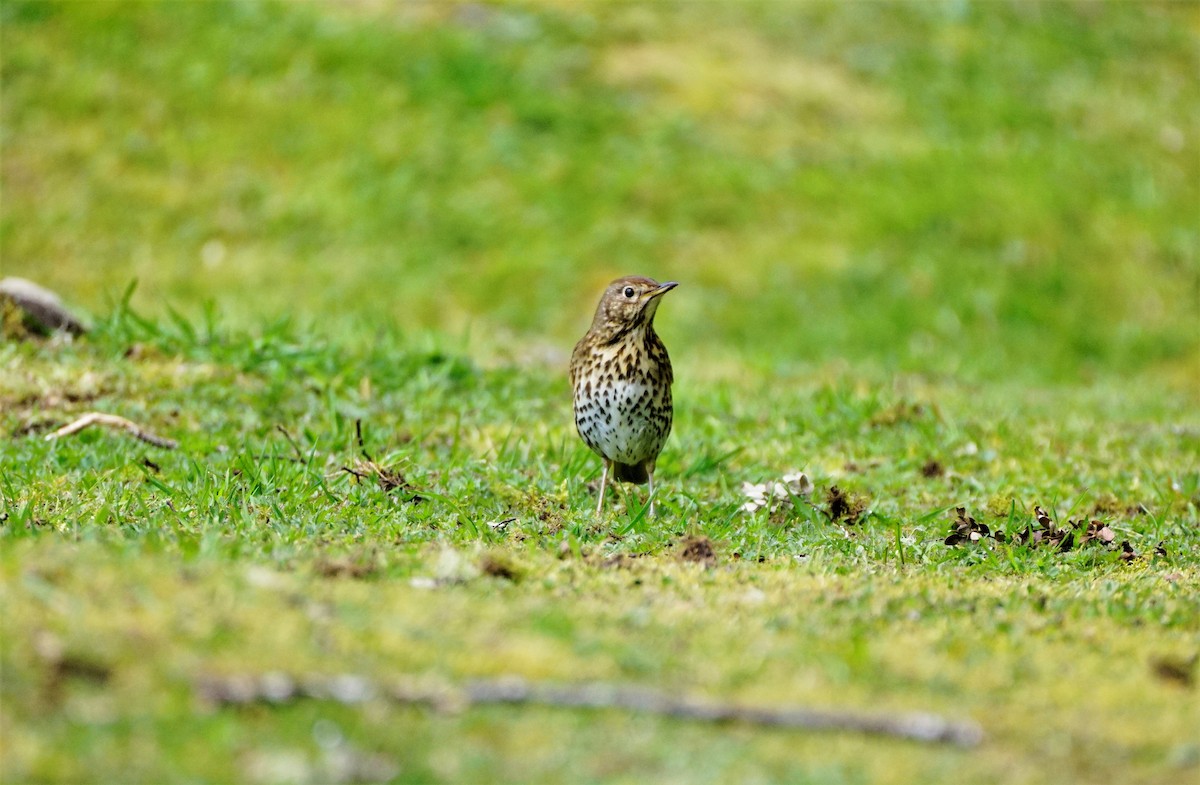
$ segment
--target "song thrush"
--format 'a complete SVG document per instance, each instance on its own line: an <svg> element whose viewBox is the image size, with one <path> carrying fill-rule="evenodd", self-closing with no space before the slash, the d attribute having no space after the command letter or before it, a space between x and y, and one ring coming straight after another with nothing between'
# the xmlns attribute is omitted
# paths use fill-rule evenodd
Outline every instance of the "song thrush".
<svg viewBox="0 0 1200 785"><path fill-rule="evenodd" d="M654 514L653 476L658 456L670 432L673 418L671 391L673 376L667 350L653 329L653 319L661 296L677 286L676 282L659 283L646 277L618 278L607 287L599 303L591 327L573 349L570 365L576 427L583 440L604 462L596 513L601 513L610 470L613 480L649 484L650 514Z"/></svg>

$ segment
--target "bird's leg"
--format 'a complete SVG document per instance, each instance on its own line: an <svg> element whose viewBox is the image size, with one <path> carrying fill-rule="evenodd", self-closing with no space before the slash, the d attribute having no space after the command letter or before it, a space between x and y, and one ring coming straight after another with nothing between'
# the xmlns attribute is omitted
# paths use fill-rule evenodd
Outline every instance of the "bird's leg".
<svg viewBox="0 0 1200 785"><path fill-rule="evenodd" d="M653 471L649 471L648 474L649 502L649 515L651 518L655 517L655 499L654 492Z"/></svg>
<svg viewBox="0 0 1200 785"><path fill-rule="evenodd" d="M609 468L609 460L603 460L603 467L601 483L599 491L599 497L595 515L599 516L602 510Z"/></svg>

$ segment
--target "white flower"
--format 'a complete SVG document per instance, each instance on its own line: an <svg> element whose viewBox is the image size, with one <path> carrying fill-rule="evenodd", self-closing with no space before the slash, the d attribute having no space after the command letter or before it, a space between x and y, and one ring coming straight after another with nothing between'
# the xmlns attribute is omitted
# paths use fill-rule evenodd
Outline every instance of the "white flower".
<svg viewBox="0 0 1200 785"><path fill-rule="evenodd" d="M782 480L790 489L793 494L799 496L806 496L814 490L813 482L802 472L794 472L783 477Z"/></svg>
<svg viewBox="0 0 1200 785"><path fill-rule="evenodd" d="M749 500L740 507L743 512L752 513L763 507L791 506L792 496L806 496L812 492L813 484L803 472L794 472L784 475L781 479L765 483L742 482L742 493Z"/></svg>

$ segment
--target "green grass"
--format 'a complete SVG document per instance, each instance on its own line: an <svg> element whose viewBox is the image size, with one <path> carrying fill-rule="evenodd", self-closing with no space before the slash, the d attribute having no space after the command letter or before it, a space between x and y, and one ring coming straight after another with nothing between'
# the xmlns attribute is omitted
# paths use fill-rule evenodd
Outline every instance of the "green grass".
<svg viewBox="0 0 1200 785"><path fill-rule="evenodd" d="M98 312L135 276L141 283L135 306L158 313L163 297L190 312L207 299L245 326L301 308L332 330L369 319L460 333L566 344L603 283L631 270L688 283L663 331L716 357L770 364L850 359L903 369L1060 380L1106 373L1165 372L1178 380L1200 370L1200 240L1194 216L1200 196L1194 4L766 4L427 6L221 4L3 3L4 208L0 246L6 269L41 279Z"/></svg>
<svg viewBox="0 0 1200 785"><path fill-rule="evenodd" d="M1200 637L1200 450L1194 400L1120 388L1016 390L843 375L679 385L677 436L663 458L659 519L642 518L636 495L595 521L587 484L599 467L570 431L564 378L553 368L479 367L458 354L381 332L370 345L341 346L282 326L258 336L150 322L120 310L83 344L6 345L0 360L5 431L31 434L4 442L5 730L7 779L252 780L280 760L324 772L313 723L333 722L353 747L400 765L401 780L563 781L781 779L823 782L931 779L1012 782L1176 779L1196 765L1196 709L1188 689L1155 675L1155 661L1187 661ZM559 681L614 680L751 703L936 711L980 720L989 736L981 750L966 752L882 742L549 709L480 709L448 717L378 704L364 709L303 703L275 708L200 710L190 690L198 675L275 671L466 677L511 674ZM1011 543L952 548L944 544L955 504L1010 534L1028 524L1035 503L1066 519L1103 519L1140 554L1133 563L1095 542L1065 553ZM47 426L87 409L118 412L182 442L170 453L95 429L55 443L39 438ZM814 479L816 510L741 513L740 482L769 480L799 467ZM46 635L69 656L112 673L102 686L57 671L37 650ZM372 457L408 483L392 493L341 470L360 466L355 422ZM857 525L830 523L823 494L834 483L868 502ZM711 570L679 561L679 541L687 535L712 538L719 562ZM518 575L515 582L489 576L481 565L498 558ZM945 466L941 477L922 474L930 459Z"/></svg>
<svg viewBox="0 0 1200 785"><path fill-rule="evenodd" d="M7 782L310 782L385 779L403 782L1182 782L1200 769L1195 657L1200 650L1200 318L1197 6L1184 3L517 4L23 3L0 1L0 272L36 278L94 317L87 338L0 342L0 778ZM703 724L611 711L486 706L449 714L373 701L357 707L319 700L214 708L196 698L196 679L272 671L459 680L510 674L552 682L613 681L730 702L886 711L927 710L980 723L987 739L966 750L860 737ZM591 514L600 465L573 433L564 363L605 281L627 271L681 280L657 318L676 365L676 428L659 463L659 517L646 517L642 490L621 489L599 520ZM1060 550L1016 541L1039 505L1057 522L1101 520L1116 537ZM49 431L90 410L120 414L180 443L169 452L102 428L47 442ZM811 498L746 513L742 483L770 482L796 470L814 482ZM954 548L944 543L959 507L1007 537ZM683 560L685 542L711 539L715 566ZM849 495L856 519L830 520L832 486Z"/></svg>

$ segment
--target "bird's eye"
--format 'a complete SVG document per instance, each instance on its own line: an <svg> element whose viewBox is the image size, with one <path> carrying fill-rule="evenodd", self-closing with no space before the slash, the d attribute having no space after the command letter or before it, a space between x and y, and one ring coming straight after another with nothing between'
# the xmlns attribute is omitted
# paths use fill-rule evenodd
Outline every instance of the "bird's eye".
<svg viewBox="0 0 1200 785"><path fill-rule="evenodd" d="M627 298L632 298L635 294L635 290L631 287L626 287L623 292L624 296Z"/></svg>

